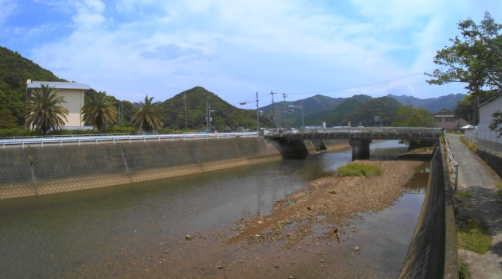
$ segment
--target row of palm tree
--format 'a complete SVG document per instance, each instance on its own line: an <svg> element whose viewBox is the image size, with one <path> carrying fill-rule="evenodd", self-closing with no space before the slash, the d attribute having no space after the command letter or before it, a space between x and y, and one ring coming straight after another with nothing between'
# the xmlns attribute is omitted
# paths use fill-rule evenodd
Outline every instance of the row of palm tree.
<svg viewBox="0 0 502 279"><path fill-rule="evenodd" d="M33 129L40 131L45 134L52 130L56 130L60 129L66 124L69 111L61 105L65 102L63 97L56 95L58 89L42 84L40 88L35 89L29 97L25 106L26 120L26 124ZM114 105L111 97L106 95L106 92L96 92L85 97L84 101L84 105L81 110L81 118L84 123L95 126L99 130L105 129L106 124L112 124L117 123L117 109ZM147 95L143 102L139 102L139 109L131 118L133 125L139 130L149 132L162 128L163 124L162 117L160 113L160 107L153 103L153 98Z"/></svg>

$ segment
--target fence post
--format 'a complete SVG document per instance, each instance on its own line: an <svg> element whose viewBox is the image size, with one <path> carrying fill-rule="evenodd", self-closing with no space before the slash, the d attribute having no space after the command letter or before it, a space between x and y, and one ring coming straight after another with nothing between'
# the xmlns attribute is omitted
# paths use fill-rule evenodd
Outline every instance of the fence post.
<svg viewBox="0 0 502 279"><path fill-rule="evenodd" d="M96 146L98 143L98 138L96 138Z"/></svg>
<svg viewBox="0 0 502 279"><path fill-rule="evenodd" d="M22 141L22 147L24 150L24 138Z"/></svg>
<svg viewBox="0 0 502 279"><path fill-rule="evenodd" d="M41 147L43 147L43 142L44 142L42 138L41 143Z"/></svg>
<svg viewBox="0 0 502 279"><path fill-rule="evenodd" d="M79 147L81 144L81 139L79 137L78 142Z"/></svg>
<svg viewBox="0 0 502 279"><path fill-rule="evenodd" d="M458 175L458 169L459 165L457 163L455 166L455 191L457 191Z"/></svg>

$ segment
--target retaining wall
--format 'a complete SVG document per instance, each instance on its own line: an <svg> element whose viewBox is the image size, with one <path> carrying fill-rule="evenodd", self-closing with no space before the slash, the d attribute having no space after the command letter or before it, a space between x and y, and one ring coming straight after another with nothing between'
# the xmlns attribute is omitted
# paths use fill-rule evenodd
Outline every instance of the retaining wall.
<svg viewBox="0 0 502 279"><path fill-rule="evenodd" d="M431 164L431 170L426 194L413 239L404 262L399 278L458 278L457 251L455 224L453 205L453 195L444 158L444 154L442 146L436 145Z"/></svg>
<svg viewBox="0 0 502 279"><path fill-rule="evenodd" d="M0 199L5 199L40 195L96 188L198 173L281 159L279 152L262 138L239 138L232 139L148 142L71 146L62 146L27 148L16 148L0 150Z"/></svg>
<svg viewBox="0 0 502 279"><path fill-rule="evenodd" d="M502 177L502 158L496 155L480 149L478 149L477 153L478 157L479 157L484 161L501 177Z"/></svg>

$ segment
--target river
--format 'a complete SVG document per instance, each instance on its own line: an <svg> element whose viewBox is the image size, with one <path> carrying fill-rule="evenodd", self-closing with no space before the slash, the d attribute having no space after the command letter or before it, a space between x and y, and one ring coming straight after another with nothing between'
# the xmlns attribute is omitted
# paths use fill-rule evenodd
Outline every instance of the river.
<svg viewBox="0 0 502 279"><path fill-rule="evenodd" d="M286 160L183 177L84 191L0 202L0 278L7 278L246 278L330 278L347 276L359 278L395 278L398 274L412 238L423 200L427 177L418 176L395 204L379 212L361 213L364 218L351 220L351 226L357 232L341 243L321 242L303 247L283 248L280 243L242 244L228 245L227 240L235 233L232 229L240 219L269 214L275 201L305 187L310 180L332 174L338 167L351 162L351 149L338 152L331 152L310 156L304 160ZM385 141L370 144L372 160L389 159L406 150L407 146L394 141ZM356 253L350 248L357 244L364 253ZM185 235L193 236L193 240L186 240ZM324 260L317 260L320 254Z"/></svg>

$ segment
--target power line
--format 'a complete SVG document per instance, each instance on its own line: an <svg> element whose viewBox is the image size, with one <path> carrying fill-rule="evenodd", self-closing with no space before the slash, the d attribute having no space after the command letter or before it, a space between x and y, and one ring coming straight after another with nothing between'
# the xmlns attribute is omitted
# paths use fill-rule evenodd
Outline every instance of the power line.
<svg viewBox="0 0 502 279"><path fill-rule="evenodd" d="M382 81L377 82L364 85L347 87L328 90L318 91L308 92L286 93L288 94L293 95L297 95L316 94L330 92L340 91L358 88L362 88L370 86L389 82L397 80L405 79L411 77L419 75L421 75L424 73L414 73L409 75L401 77L388 80Z"/></svg>

